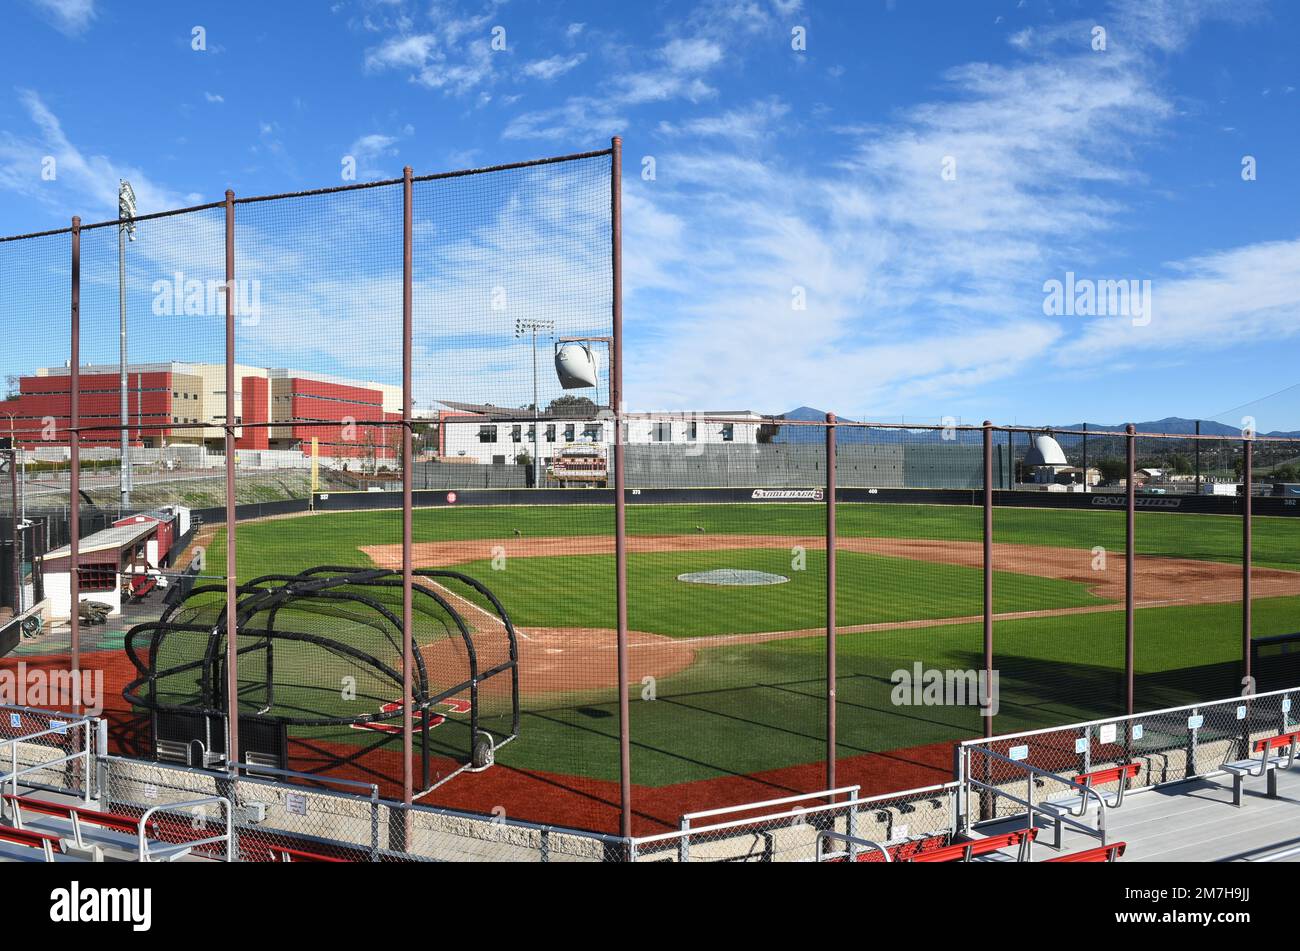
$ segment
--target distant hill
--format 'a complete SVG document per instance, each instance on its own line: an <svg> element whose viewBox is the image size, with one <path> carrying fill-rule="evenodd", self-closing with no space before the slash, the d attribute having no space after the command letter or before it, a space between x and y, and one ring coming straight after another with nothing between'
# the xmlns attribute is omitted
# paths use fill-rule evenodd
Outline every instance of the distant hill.
<svg viewBox="0 0 1300 951"><path fill-rule="evenodd" d="M922 443L942 440L942 434L937 431L873 430L846 428L838 431L837 440L840 444L883 443ZM1195 435L1197 421L1179 417L1168 417L1164 419L1135 423L1137 433L1164 433L1174 435ZM773 441L782 444L795 444L819 442L824 439L821 429L816 427L781 427ZM1044 428L1079 431L1086 427L1089 431L1123 433L1127 424L1080 423L1056 424ZM819 422L825 419L826 412L806 405L782 414L779 418L800 422ZM1201 435L1240 437L1240 428L1213 421L1201 421ZM1278 437L1300 437L1300 431L1275 431L1259 435ZM997 434L996 441L1005 442L1005 434ZM840 417L841 422L854 422L846 417Z"/></svg>

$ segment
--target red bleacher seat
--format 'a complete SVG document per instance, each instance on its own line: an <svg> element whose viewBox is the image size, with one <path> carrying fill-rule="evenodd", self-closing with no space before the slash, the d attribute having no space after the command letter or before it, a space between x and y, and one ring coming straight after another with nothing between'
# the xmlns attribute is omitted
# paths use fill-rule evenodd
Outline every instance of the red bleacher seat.
<svg viewBox="0 0 1300 951"><path fill-rule="evenodd" d="M1037 828L1018 830L1004 834L976 839L918 853L902 860L908 862L962 862L1014 846L1018 847L1017 861L1025 861L1028 857L1028 850L1037 833Z"/></svg>
<svg viewBox="0 0 1300 951"><path fill-rule="evenodd" d="M64 841L58 836L46 833L6 826L0 826L0 841L32 848L38 848L44 851L46 861L52 861L52 855L56 853L61 854L65 853Z"/></svg>
<svg viewBox="0 0 1300 951"><path fill-rule="evenodd" d="M1059 863L1077 862L1082 863L1092 863L1113 862L1125 853L1126 843L1122 842L1118 842L1082 851L1054 857L1044 861Z"/></svg>

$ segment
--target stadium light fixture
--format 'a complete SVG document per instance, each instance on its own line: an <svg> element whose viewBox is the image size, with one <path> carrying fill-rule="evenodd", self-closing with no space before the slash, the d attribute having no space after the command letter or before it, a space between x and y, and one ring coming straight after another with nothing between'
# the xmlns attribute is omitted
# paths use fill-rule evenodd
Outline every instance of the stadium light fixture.
<svg viewBox="0 0 1300 951"><path fill-rule="evenodd" d="M553 335L555 328L555 321L550 319L515 318L515 339L531 335L533 370L533 443L532 464L534 477L532 486L540 488L539 423L537 352L537 336L539 332Z"/></svg>

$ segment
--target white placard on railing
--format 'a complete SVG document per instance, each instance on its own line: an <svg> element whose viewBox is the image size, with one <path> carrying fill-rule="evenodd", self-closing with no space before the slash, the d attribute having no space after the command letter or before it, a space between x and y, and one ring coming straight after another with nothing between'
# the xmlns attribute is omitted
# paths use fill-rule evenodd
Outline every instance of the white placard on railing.
<svg viewBox="0 0 1300 951"><path fill-rule="evenodd" d="M1291 698L1287 697L1281 701L1281 709L1283 713L1290 713L1292 706Z"/></svg>
<svg viewBox="0 0 1300 951"><path fill-rule="evenodd" d="M1101 743L1106 744L1114 743L1117 735L1117 724L1102 724L1099 729L1099 739Z"/></svg>
<svg viewBox="0 0 1300 951"><path fill-rule="evenodd" d="M1144 732L1144 728L1142 724L1133 724L1131 728L1131 735L1133 742L1142 739Z"/></svg>
<svg viewBox="0 0 1300 951"><path fill-rule="evenodd" d="M1027 759L1029 754L1029 749L1028 745L1014 746L1008 750L1008 758L1014 761L1019 761Z"/></svg>
<svg viewBox="0 0 1300 951"><path fill-rule="evenodd" d="M1246 719L1247 711L1247 707L1244 705L1239 705L1236 709L1236 720L1242 720Z"/></svg>
<svg viewBox="0 0 1300 951"><path fill-rule="evenodd" d="M1187 724L1189 729L1193 730L1200 729L1204 723L1204 716L1197 714L1188 717Z"/></svg>
<svg viewBox="0 0 1300 951"><path fill-rule="evenodd" d="M1088 737L1085 736L1076 738L1074 748L1076 754L1082 754L1088 751L1089 747L1089 742Z"/></svg>
<svg viewBox="0 0 1300 951"><path fill-rule="evenodd" d="M291 815L306 816L308 811L307 799L305 795L300 793L290 792L285 794L285 811Z"/></svg>
<svg viewBox="0 0 1300 951"><path fill-rule="evenodd" d="M21 728L21 714L15 713L10 713L10 724L11 728Z"/></svg>

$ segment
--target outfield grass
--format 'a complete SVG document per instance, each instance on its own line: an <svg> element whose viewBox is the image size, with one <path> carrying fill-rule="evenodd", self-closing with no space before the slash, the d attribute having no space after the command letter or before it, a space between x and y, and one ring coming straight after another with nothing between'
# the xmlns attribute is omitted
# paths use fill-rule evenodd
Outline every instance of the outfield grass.
<svg viewBox="0 0 1300 951"><path fill-rule="evenodd" d="M363 545L401 544L401 516L397 511L342 512L242 524L238 528L240 579L263 573L339 561L367 564L358 550ZM613 534L613 514L611 506L566 506L437 508L414 511L413 536L416 542L482 539L509 541L517 530L525 537L557 537ZM635 535L746 534L794 536L821 535L824 528L824 505L789 503L762 505L747 503L731 505L630 505L627 510L628 532ZM840 503L836 530L845 537L924 538L976 542L982 540L982 510L973 506ZM1124 513L1112 511L999 508L994 517L995 542L1086 549L1101 546L1114 553L1124 550ZM1242 545L1241 519L1227 516L1138 512L1136 516L1136 539L1139 554L1239 563ZM1300 519L1255 516L1254 523L1254 565L1300 571ZM224 528L219 528L208 550L208 572L224 572Z"/></svg>

